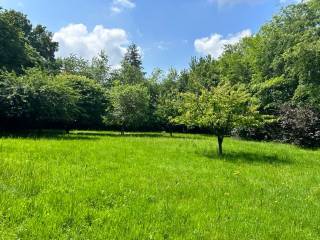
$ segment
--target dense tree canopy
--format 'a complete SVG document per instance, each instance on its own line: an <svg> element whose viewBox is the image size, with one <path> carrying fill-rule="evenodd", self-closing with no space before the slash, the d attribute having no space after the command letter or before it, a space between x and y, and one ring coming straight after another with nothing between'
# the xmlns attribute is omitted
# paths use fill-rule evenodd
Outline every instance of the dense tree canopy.
<svg viewBox="0 0 320 240"><path fill-rule="evenodd" d="M110 106L110 113L106 119L107 123L115 124L121 127L121 133L123 134L124 131L130 129L130 130L139 128L140 127L147 123L148 117L148 112L149 102L150 96L147 88L142 85L126 85L117 84L109 90Z"/></svg>
<svg viewBox="0 0 320 240"><path fill-rule="evenodd" d="M39 66L37 67L49 68L54 66L55 58L54 54L58 49L58 43L52 40L52 33L46 30L46 27L38 24L34 29L29 19L23 13L12 10L0 10L0 67L3 69L16 71L17 73L21 73L24 68Z"/></svg>

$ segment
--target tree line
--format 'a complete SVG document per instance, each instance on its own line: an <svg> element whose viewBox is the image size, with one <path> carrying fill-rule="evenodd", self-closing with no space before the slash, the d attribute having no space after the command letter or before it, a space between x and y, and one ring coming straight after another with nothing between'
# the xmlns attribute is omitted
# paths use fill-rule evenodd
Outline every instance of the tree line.
<svg viewBox="0 0 320 240"><path fill-rule="evenodd" d="M187 69L179 71L173 68L166 73L157 68L148 77L144 72L138 47L134 44L130 44L118 70L110 67L107 55L104 51L89 61L75 55L60 59L55 58L55 53L58 49L58 44L52 40L52 34L43 25L33 26L24 13L1 9L0 14L0 121L2 129L21 129L25 128L40 129L46 128L81 129L116 129L122 132L127 131L165 130L169 132L190 130L213 133L218 136L218 141L221 153L224 136L234 135L249 139L282 141L309 147L318 147L320 143L320 5L318 0L311 0L304 3L290 5L283 9L260 29L254 36L243 39L238 44L226 46L223 55L216 60L210 56L192 58Z"/></svg>

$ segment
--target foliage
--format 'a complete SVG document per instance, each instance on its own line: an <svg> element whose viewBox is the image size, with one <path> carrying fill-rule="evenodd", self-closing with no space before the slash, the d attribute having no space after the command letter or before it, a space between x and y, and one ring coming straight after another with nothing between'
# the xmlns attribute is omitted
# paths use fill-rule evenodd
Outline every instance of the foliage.
<svg viewBox="0 0 320 240"><path fill-rule="evenodd" d="M218 136L219 150L219 154L222 155L222 144L224 136L228 135L234 129L242 126L259 125L262 123L263 117L259 115L258 108L259 106L245 89L244 86L232 86L228 84L221 84L210 90L203 89L200 94L186 93L182 95L182 102L179 111L181 115L176 118L176 122L184 124L191 127L198 126L207 128Z"/></svg>
<svg viewBox="0 0 320 240"><path fill-rule="evenodd" d="M41 56L42 57L49 62L54 62L55 60L55 53L58 49L58 43L53 41L52 38L53 38L53 34L47 30L45 26L39 25L37 25L31 32L29 37L28 38L32 47L36 49L36 50Z"/></svg>
<svg viewBox="0 0 320 240"><path fill-rule="evenodd" d="M125 85L117 84L109 90L109 97L110 105L109 114L106 119L106 123L109 125L116 125L121 127L122 134L126 129L136 129L144 125L148 120L148 112L149 108L150 96L147 87L140 85Z"/></svg>
<svg viewBox="0 0 320 240"><path fill-rule="evenodd" d="M145 82L145 74L143 71L141 56L138 49L137 45L133 44L132 44L128 46L127 51L125 55L121 64L121 69L114 74L114 79L122 84L134 84L132 85L139 84Z"/></svg>
<svg viewBox="0 0 320 240"><path fill-rule="evenodd" d="M27 47L24 39L21 32L11 26L8 21L4 18L0 11L0 65L1 69L5 69L11 71L22 72L22 66L27 67L32 65L32 60L29 54L30 47Z"/></svg>
<svg viewBox="0 0 320 240"><path fill-rule="evenodd" d="M297 107L290 105L284 105L281 109L281 116L280 125L282 128L282 141L288 142L296 144L300 146L309 147L320 147L320 112L313 109L309 107Z"/></svg>
<svg viewBox="0 0 320 240"><path fill-rule="evenodd" d="M137 69L142 70L142 59L137 45L133 43L134 44L129 45L127 49L127 51L125 55L123 60L123 64L126 64L131 66Z"/></svg>
<svg viewBox="0 0 320 240"><path fill-rule="evenodd" d="M62 82L68 87L72 89L79 97L76 103L76 107L78 111L74 127L79 128L99 128L103 127L103 117L105 113L107 106L107 99L106 95L105 90L100 84L93 80L82 76L63 74L56 77L58 81Z"/></svg>
<svg viewBox="0 0 320 240"><path fill-rule="evenodd" d="M189 78L192 83L189 90L196 92L200 90L198 89L204 88L209 89L217 85L220 81L219 70L217 65L217 61L212 58L211 56L206 56L208 57L202 57L198 59L196 58L192 58L191 60L190 67L188 75L189 75Z"/></svg>
<svg viewBox="0 0 320 240"><path fill-rule="evenodd" d="M71 55L68 57L61 59L59 59L59 63L62 74L63 73L74 75L83 76L94 80L98 83L107 87L109 87L112 85L110 77L110 70L109 59L105 52L101 51L97 57L93 57L91 61L86 60L83 58L76 55Z"/></svg>
<svg viewBox="0 0 320 240"><path fill-rule="evenodd" d="M10 71L14 71L18 73L22 73L24 68L38 66L51 70L50 67L55 67L55 60L54 55L58 48L58 43L52 40L52 33L46 30L46 27L38 24L34 29L29 19L23 13L12 10L0 10L0 60L0 67Z"/></svg>
<svg viewBox="0 0 320 240"><path fill-rule="evenodd" d="M101 51L98 56L93 58L91 62L91 67L90 71L92 80L93 78L97 82L107 87L110 87L112 83L110 81L110 73L111 69L109 64L109 60L108 56L105 51Z"/></svg>
<svg viewBox="0 0 320 240"><path fill-rule="evenodd" d="M160 124L165 126L165 127L170 133L172 136L173 126L177 124L175 123L174 119L179 116L179 103L180 103L179 99L179 95L178 93L173 91L174 92L169 92L159 96L158 105L157 104L156 114L159 120Z"/></svg>
<svg viewBox="0 0 320 240"><path fill-rule="evenodd" d="M242 39L239 43L225 46L224 54L216 60L211 56L192 58L188 68L180 71L171 68L166 75L158 68L149 76L143 72L142 58L139 47L135 44L129 45L119 68L110 68L107 53L103 51L97 56L89 60L73 55L63 59L55 59L54 55L58 45L52 39L52 34L42 25L33 26L25 14L11 10L0 10L0 69L4 70L1 74L1 118L4 122L17 119L43 123L50 126L50 121L59 121L45 116L44 107L49 107L54 98L50 93L56 91L55 96L65 92L69 97L76 96L70 103L75 105L69 116L60 117L80 128L102 128L101 119L107 119L107 125L114 125L134 130L158 130L163 127L171 131L175 128L190 126L197 126L199 131L210 131L220 135L220 142L223 136L232 133L256 139L286 140L295 143L292 137L286 137L286 128L279 127L280 122L273 122L263 126L245 126L246 110L255 105L255 112L259 115L273 115L277 119L288 119L287 111L280 111L281 106L295 106L296 111L301 112L300 109L310 109L315 113L320 111L320 72L319 68L320 58L320 23L319 0L310 0L297 4L293 4L284 8L268 22L253 36ZM306 125L305 136L316 136L316 129ZM233 92L237 93L234 98L246 96L247 104L232 100ZM236 121L227 124L229 111L236 114ZM52 99L47 99L35 89L44 89ZM297 115L290 120L301 126L300 119ZM116 121L116 116L129 119L123 127L124 120ZM51 116L50 111L58 112L52 107L46 112ZM27 70L35 66L40 70ZM63 115L64 109L62 104L63 109L57 115ZM129 99L134 100L130 107ZM140 92L142 99L137 99ZM44 102L34 105L39 100ZM137 91L140 86L142 92ZM108 92L108 99L104 96ZM135 111L129 113L131 108ZM192 108L188 109L188 103Z"/></svg>
<svg viewBox="0 0 320 240"><path fill-rule="evenodd" d="M44 72L37 69L30 69L26 71L25 75L17 77L16 75L7 73L5 72L1 74L0 92L2 109L2 121L16 121L28 127L42 128L43 127L53 127L59 125L64 126L71 123L75 118L78 112L77 103L79 95L64 83L50 76Z"/></svg>
<svg viewBox="0 0 320 240"><path fill-rule="evenodd" d="M219 74L222 82L228 82L231 84L249 84L252 80L252 71L250 63L250 60L245 48L247 47L245 41L249 39L244 39L242 44L230 45L226 46L223 56L219 59L218 63L219 67Z"/></svg>

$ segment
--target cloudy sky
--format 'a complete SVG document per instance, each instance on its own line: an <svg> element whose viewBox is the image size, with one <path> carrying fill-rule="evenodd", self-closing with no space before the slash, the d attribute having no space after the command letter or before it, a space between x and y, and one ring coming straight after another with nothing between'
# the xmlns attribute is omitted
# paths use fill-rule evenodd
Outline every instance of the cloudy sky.
<svg viewBox="0 0 320 240"><path fill-rule="evenodd" d="M138 44L142 51L145 70L150 73L154 67L159 67L165 70L172 66L181 69L187 66L191 56L200 56L210 54L218 58L223 51L223 45L237 42L242 38L253 34L258 31L261 25L267 21L284 6L299 0L89 0L0 0L0 6L7 8L12 8L26 13L33 23L46 25L54 34L54 39L60 43L60 49L57 56L66 56L72 53L80 55L85 58L90 59L102 49L106 50L113 65L119 64L128 44L134 42Z"/></svg>

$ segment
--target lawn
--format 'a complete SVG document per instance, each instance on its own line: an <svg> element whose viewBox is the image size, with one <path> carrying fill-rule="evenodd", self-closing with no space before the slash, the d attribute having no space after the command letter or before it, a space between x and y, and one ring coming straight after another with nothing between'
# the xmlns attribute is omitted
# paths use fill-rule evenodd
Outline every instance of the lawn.
<svg viewBox="0 0 320 240"><path fill-rule="evenodd" d="M0 138L0 239L247 239L320 239L320 151L300 149L296 147L282 144L249 142L232 139L226 139L224 143L225 156L219 159L216 154L216 139L210 136L177 134L172 138L162 133L128 134L124 136L110 132L73 132L68 135L50 133L37 136L17 135Z"/></svg>

